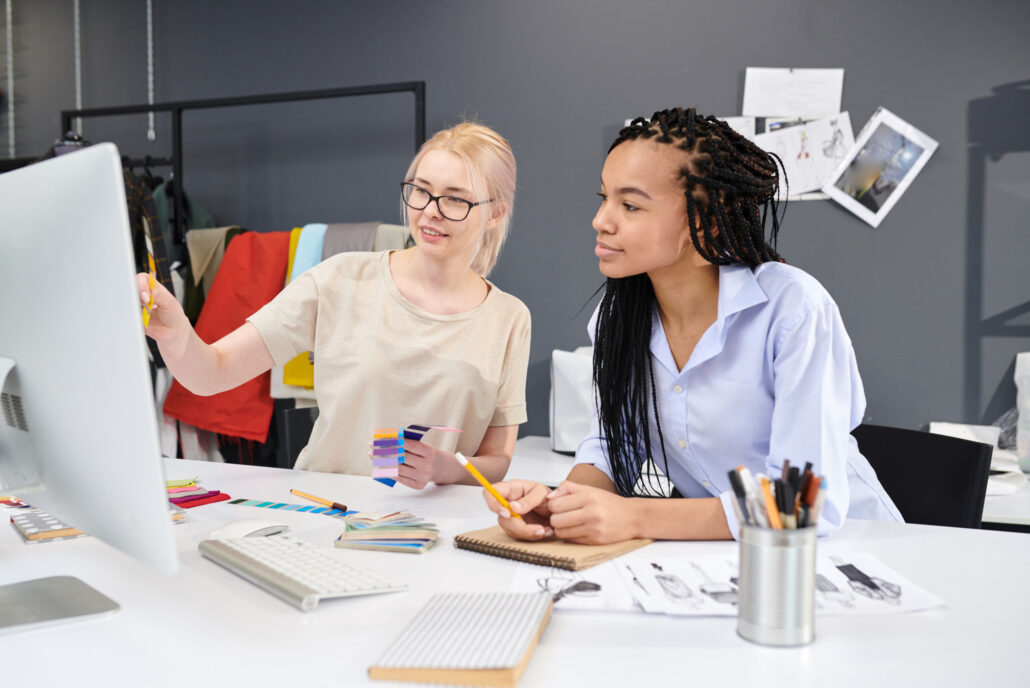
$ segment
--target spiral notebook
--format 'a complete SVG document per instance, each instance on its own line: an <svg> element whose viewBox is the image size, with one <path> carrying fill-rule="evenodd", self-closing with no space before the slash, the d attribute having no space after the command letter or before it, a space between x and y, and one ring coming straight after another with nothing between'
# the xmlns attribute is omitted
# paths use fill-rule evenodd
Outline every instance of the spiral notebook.
<svg viewBox="0 0 1030 688"><path fill-rule="evenodd" d="M455 537L454 542L456 547L520 561L572 570L585 569L644 546L654 541L650 539L635 539L607 545L585 545L571 543L555 539L535 542L525 542L512 539L498 525L485 529L464 533Z"/></svg>
<svg viewBox="0 0 1030 688"><path fill-rule="evenodd" d="M368 672L371 679L512 688L518 683L550 618L553 605L550 593L444 593L434 595Z"/></svg>

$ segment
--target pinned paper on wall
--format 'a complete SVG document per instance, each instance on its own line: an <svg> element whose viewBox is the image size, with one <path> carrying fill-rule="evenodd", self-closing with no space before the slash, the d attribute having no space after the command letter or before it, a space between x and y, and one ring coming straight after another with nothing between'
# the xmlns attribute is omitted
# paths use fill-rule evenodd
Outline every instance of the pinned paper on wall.
<svg viewBox="0 0 1030 688"><path fill-rule="evenodd" d="M756 118L752 116L727 116L719 118L736 131L746 138L753 141L757 133L757 127Z"/></svg>
<svg viewBox="0 0 1030 688"><path fill-rule="evenodd" d="M780 68L763 68L747 67L745 74L742 115L760 117L786 117L810 119L830 116L840 112L843 87L844 69Z"/></svg>
<svg viewBox="0 0 1030 688"><path fill-rule="evenodd" d="M789 200L799 200L802 195L818 192L844 158L855 142L849 114L845 112L822 119L800 123L781 123L776 128L754 137L755 143L764 150L776 154L782 162L788 185ZM821 194L818 198L827 198Z"/></svg>
<svg viewBox="0 0 1030 688"><path fill-rule="evenodd" d="M461 429L440 426L412 424L401 428L394 428L378 429L374 431L371 457L373 466L372 471L373 479L391 487L396 483L400 464L404 463L405 450L404 445L405 440L421 440L423 436L431 430L462 433Z"/></svg>

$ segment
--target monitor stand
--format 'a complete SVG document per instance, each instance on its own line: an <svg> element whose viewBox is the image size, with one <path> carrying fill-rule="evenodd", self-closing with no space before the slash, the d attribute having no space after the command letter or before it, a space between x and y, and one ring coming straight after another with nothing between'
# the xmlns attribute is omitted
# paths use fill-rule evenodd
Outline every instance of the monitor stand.
<svg viewBox="0 0 1030 688"><path fill-rule="evenodd" d="M76 577L68 576L52 576L0 586L0 633L28 630L43 626L107 615L120 610L118 604Z"/></svg>

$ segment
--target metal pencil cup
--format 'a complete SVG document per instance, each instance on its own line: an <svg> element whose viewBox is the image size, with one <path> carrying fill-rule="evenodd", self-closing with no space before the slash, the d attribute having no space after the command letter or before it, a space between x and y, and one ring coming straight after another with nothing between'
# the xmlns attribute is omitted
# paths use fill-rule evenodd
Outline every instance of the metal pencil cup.
<svg viewBox="0 0 1030 688"><path fill-rule="evenodd" d="M796 646L810 643L814 637L814 606L816 527L810 527L793 530L782 530L742 526L740 539L738 609L737 633L743 638L763 645L782 646Z"/></svg>

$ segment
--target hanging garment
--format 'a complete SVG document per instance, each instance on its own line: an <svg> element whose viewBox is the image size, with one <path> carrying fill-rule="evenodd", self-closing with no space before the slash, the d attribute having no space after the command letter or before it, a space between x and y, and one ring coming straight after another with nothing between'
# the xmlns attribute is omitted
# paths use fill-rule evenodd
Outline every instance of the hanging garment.
<svg viewBox="0 0 1030 688"><path fill-rule="evenodd" d="M376 233L379 222L367 222L365 223L334 223L328 225L323 241L322 260L338 253L356 251L372 251L374 246Z"/></svg>
<svg viewBox="0 0 1030 688"><path fill-rule="evenodd" d="M189 249L189 255L183 275L184 281L183 309L190 321L195 324L203 308L206 296L224 256L224 252L233 238L247 230L234 226L219 228L190 229L187 233L187 245ZM193 235L206 236L208 240L197 240Z"/></svg>
<svg viewBox="0 0 1030 688"><path fill-rule="evenodd" d="M196 332L204 342L213 343L242 325L247 317L269 301L281 290L286 274L289 232L256 233L247 232L235 237L227 250L197 323ZM164 406L165 414L197 427L224 435L260 442L266 441L274 403L269 395L269 375L265 373L233 389L207 397L195 396L176 381L169 393Z"/></svg>
<svg viewBox="0 0 1030 688"><path fill-rule="evenodd" d="M270 384L270 396L274 399L294 399L297 407L314 405L316 398L313 386L313 369L312 373L312 385L308 386L288 384L284 381L285 377L285 368L281 366L276 366L271 369ZM290 238L287 275L288 277L292 272L296 250L302 230L301 228L295 228L291 231Z"/></svg>
<svg viewBox="0 0 1030 688"><path fill-rule="evenodd" d="M174 197L170 189L171 181L152 190L152 194L156 211L156 217L167 247L169 256L172 261L186 262L186 249L184 245L177 245L174 241L170 218L174 215L173 203ZM197 203L184 191L183 200L186 222L185 226L187 230L197 228L212 228L216 226L213 216L203 207Z"/></svg>
<svg viewBox="0 0 1030 688"><path fill-rule="evenodd" d="M306 271L322 261L324 241L328 225L323 223L313 223L304 226L301 231L293 257L289 274L289 281L293 281ZM283 384L310 389L314 388L314 370L310 352L305 352L286 363L283 367Z"/></svg>
<svg viewBox="0 0 1030 688"><path fill-rule="evenodd" d="M313 223L304 226L299 237L289 278L291 282L305 271L322 261L323 242L328 225L323 223Z"/></svg>
<svg viewBox="0 0 1030 688"><path fill-rule="evenodd" d="M144 180L128 170L123 170L127 206L136 267L137 272L147 272L149 268L148 251L154 256L156 279L171 292L173 288L166 245L163 236L158 230L155 205L151 193Z"/></svg>
<svg viewBox="0 0 1030 688"><path fill-rule="evenodd" d="M202 286L205 297L208 293L223 258L225 249L228 243L230 231L234 237L242 230L236 226L227 226L214 228L192 229L187 233L186 240L194 286Z"/></svg>
<svg viewBox="0 0 1030 688"><path fill-rule="evenodd" d="M185 265L183 277L184 289L180 300L191 323L195 324L203 305L204 293L193 278L185 243L179 244L175 243L172 222L174 215L173 181L169 181L152 190L157 221L164 239L169 258L172 263L181 263ZM191 196L184 191L183 200L186 230L195 229L214 228L216 224L212 215L204 208L193 200Z"/></svg>

